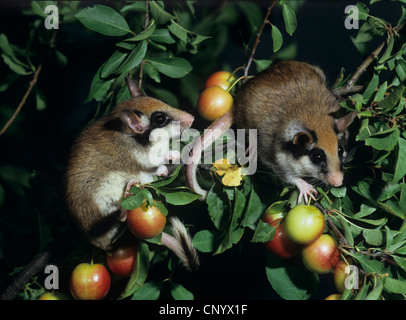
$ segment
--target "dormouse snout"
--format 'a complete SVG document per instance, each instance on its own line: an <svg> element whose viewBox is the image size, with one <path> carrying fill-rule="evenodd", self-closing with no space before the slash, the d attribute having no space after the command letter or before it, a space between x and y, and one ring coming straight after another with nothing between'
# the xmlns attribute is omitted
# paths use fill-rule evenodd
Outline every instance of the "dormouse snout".
<svg viewBox="0 0 406 320"><path fill-rule="evenodd" d="M335 187L338 187L342 185L343 183L343 172L337 171L336 172L332 172L327 175L327 179L329 184Z"/></svg>
<svg viewBox="0 0 406 320"><path fill-rule="evenodd" d="M188 113L185 113L185 115L181 120L184 124L185 128L190 128L190 127L194 121L194 116Z"/></svg>

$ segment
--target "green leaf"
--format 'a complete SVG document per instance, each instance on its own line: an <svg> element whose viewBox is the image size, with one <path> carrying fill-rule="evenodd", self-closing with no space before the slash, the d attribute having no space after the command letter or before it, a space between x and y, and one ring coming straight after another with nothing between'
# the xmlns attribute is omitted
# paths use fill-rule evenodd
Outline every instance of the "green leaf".
<svg viewBox="0 0 406 320"><path fill-rule="evenodd" d="M96 101L103 101L105 98L109 89L114 81L114 79L110 79L106 80L101 77L101 73L106 63L104 63L98 70L93 78L88 96L86 100L86 102L88 102L94 99Z"/></svg>
<svg viewBox="0 0 406 320"><path fill-rule="evenodd" d="M365 298L365 300L376 300L380 299L383 288L383 283L385 282L381 279L378 278L376 279L377 283L373 290L370 292L368 294Z"/></svg>
<svg viewBox="0 0 406 320"><path fill-rule="evenodd" d="M174 78L181 78L187 75L193 69L191 64L183 58L175 57L173 58L156 58L153 60L144 60L151 64L158 69L158 71L164 74L169 77Z"/></svg>
<svg viewBox="0 0 406 320"><path fill-rule="evenodd" d="M152 34L150 39L157 42L168 44L172 44L176 42L172 37L168 29L164 28L166 29L156 29L153 34Z"/></svg>
<svg viewBox="0 0 406 320"><path fill-rule="evenodd" d="M245 205L246 199L243 193L237 189L234 189L234 206L231 221L228 228L225 233L223 238L219 246L214 254L219 254L230 248L235 244L239 242L244 232L244 228L239 226L241 225L239 220L243 212Z"/></svg>
<svg viewBox="0 0 406 320"><path fill-rule="evenodd" d="M398 182L400 179L406 175L406 160L405 162L406 156L406 141L404 138L400 137L398 139L398 144L399 148L397 158L395 170L393 180L394 183ZM406 206L401 209L406 210Z"/></svg>
<svg viewBox="0 0 406 320"><path fill-rule="evenodd" d="M170 176L161 178L157 180L150 183L149 185L153 186L153 187L157 188L169 185L171 183L177 178L181 169L181 165L179 165L174 171Z"/></svg>
<svg viewBox="0 0 406 320"><path fill-rule="evenodd" d="M402 294L406 294L406 281L394 279L392 278L386 278L384 282L384 289L393 293Z"/></svg>
<svg viewBox="0 0 406 320"><path fill-rule="evenodd" d="M201 230L194 235L193 240L193 244L196 248L198 250L205 253L213 252L218 244L216 244L216 237L215 233L211 230Z"/></svg>
<svg viewBox="0 0 406 320"><path fill-rule="evenodd" d="M403 59L399 60L397 60L397 62L395 65L395 69L398 76L401 81L404 82L406 79L406 61ZM390 38L393 39L395 38Z"/></svg>
<svg viewBox="0 0 406 320"><path fill-rule="evenodd" d="M113 54L106 62L103 66L101 73L101 77L103 78L107 78L109 76L114 73L127 57L128 56L128 52L124 52L123 50L119 49L120 50L116 50Z"/></svg>
<svg viewBox="0 0 406 320"><path fill-rule="evenodd" d="M379 75L375 73L372 78L365 90L363 94L363 103L367 103L374 93L379 84Z"/></svg>
<svg viewBox="0 0 406 320"><path fill-rule="evenodd" d="M1 58L2 57L4 62L11 70L17 74L22 75L27 75L32 73L32 71L30 70L28 70L23 66L22 65L15 62L8 56L4 54L1 54Z"/></svg>
<svg viewBox="0 0 406 320"><path fill-rule="evenodd" d="M206 198L206 202L208 206L208 211L211 219L214 225L218 230L222 230L227 218L225 214L227 208L227 202L224 198L224 196L221 192L220 188L215 184L210 189Z"/></svg>
<svg viewBox="0 0 406 320"><path fill-rule="evenodd" d="M251 32L251 34L256 34L258 31L260 27L263 20L263 14L261 10L257 4L252 2L246 1L238 1L237 3L240 7L241 9L247 17L247 18Z"/></svg>
<svg viewBox="0 0 406 320"><path fill-rule="evenodd" d="M185 205L190 203L202 197L201 196L201 195L196 193L190 189L185 187L176 187L178 188L168 189L160 189L158 193L164 196L167 203L174 205Z"/></svg>
<svg viewBox="0 0 406 320"><path fill-rule="evenodd" d="M131 187L131 191L134 195L122 200L121 203L122 208L126 210L130 210L138 208L143 202L144 200L144 195L140 188L136 187L132 186L134 187Z"/></svg>
<svg viewBox="0 0 406 320"><path fill-rule="evenodd" d="M135 292L131 298L131 300L158 300L161 291L163 287L163 283L161 282L157 282L152 281L144 283L136 292Z"/></svg>
<svg viewBox="0 0 406 320"><path fill-rule="evenodd" d="M266 223L259 219L258 224L253 237L251 241L254 242L260 242L264 243L268 241L271 241L274 237L275 231L275 227L270 225Z"/></svg>
<svg viewBox="0 0 406 320"><path fill-rule="evenodd" d="M382 100L378 103L378 106L383 109L393 109L397 104L402 97L403 94L406 88L406 86L402 85L396 87L391 94Z"/></svg>
<svg viewBox="0 0 406 320"><path fill-rule="evenodd" d="M156 25L154 20L152 19L148 27L140 33L137 36L125 39L124 41L128 41L130 42L135 41L139 41L147 39L152 36L156 28Z"/></svg>
<svg viewBox="0 0 406 320"><path fill-rule="evenodd" d="M281 47L283 43L283 37L279 29L274 25L272 25L272 30L273 48L273 52L277 52Z"/></svg>
<svg viewBox="0 0 406 320"><path fill-rule="evenodd" d="M192 300L194 299L194 295L182 285L181 284L170 281L170 288L172 297L176 300Z"/></svg>
<svg viewBox="0 0 406 320"><path fill-rule="evenodd" d="M177 18L164 10L163 7L154 1L151 1L149 2L151 14L152 16L155 20L158 26L159 25L164 24L171 20Z"/></svg>
<svg viewBox="0 0 406 320"><path fill-rule="evenodd" d="M286 300L305 300L310 298L312 294L316 291L319 284L319 280L318 276L302 267L297 267L285 260L283 260L270 254L266 254L266 275L269 282L276 293Z"/></svg>
<svg viewBox="0 0 406 320"><path fill-rule="evenodd" d="M289 5L285 4L283 4L282 7L283 18L285 23L285 28L288 34L292 36L297 26L297 22L296 15L294 11Z"/></svg>
<svg viewBox="0 0 406 320"><path fill-rule="evenodd" d="M131 53L121 66L115 73L124 73L133 69L140 65L141 62L145 56L147 49L147 40L142 40L144 41L140 42L137 46Z"/></svg>
<svg viewBox="0 0 406 320"><path fill-rule="evenodd" d="M264 70L271 65L272 61L273 60L263 59L259 60L257 59L253 59L256 65L257 72L260 72Z"/></svg>
<svg viewBox="0 0 406 320"><path fill-rule="evenodd" d="M363 231L363 235L365 239L366 242L374 246L379 246L383 244L384 240L384 232L380 230L376 230L364 229Z"/></svg>
<svg viewBox="0 0 406 320"><path fill-rule="evenodd" d="M147 277L148 273L150 257L150 253L148 245L143 241L138 242L138 248L136 260L133 271L128 282L124 291L119 298L123 299L132 295L143 285Z"/></svg>
<svg viewBox="0 0 406 320"><path fill-rule="evenodd" d="M396 127L387 130L381 131L371 135L365 140L365 144L368 146L372 146L374 148L378 150L383 150L390 151L397 145L400 134L400 130Z"/></svg>
<svg viewBox="0 0 406 320"><path fill-rule="evenodd" d="M107 36L122 36L132 32L131 31L125 19L118 13L113 9L109 7L102 5L97 5L90 8L86 8L82 10L77 14L75 16L80 22L88 28L92 30Z"/></svg>
<svg viewBox="0 0 406 320"><path fill-rule="evenodd" d="M247 206L245 217L242 225L245 227L249 227L250 229L255 230L256 228L257 222L265 211L265 208L254 188L251 188L251 190Z"/></svg>

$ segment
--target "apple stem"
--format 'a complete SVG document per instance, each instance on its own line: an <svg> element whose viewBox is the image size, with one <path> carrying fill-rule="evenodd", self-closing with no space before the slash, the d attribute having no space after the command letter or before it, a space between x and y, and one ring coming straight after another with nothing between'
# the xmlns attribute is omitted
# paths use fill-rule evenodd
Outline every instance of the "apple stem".
<svg viewBox="0 0 406 320"><path fill-rule="evenodd" d="M234 81L232 85L227 89L227 92L230 92L235 85L243 79L247 77L244 76L241 76L241 77ZM254 76L248 76L248 78L252 78Z"/></svg>

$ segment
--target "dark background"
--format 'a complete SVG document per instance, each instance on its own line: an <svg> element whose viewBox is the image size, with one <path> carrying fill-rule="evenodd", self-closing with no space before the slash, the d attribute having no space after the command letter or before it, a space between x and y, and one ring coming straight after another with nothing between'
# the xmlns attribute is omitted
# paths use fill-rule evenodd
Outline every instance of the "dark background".
<svg viewBox="0 0 406 320"><path fill-rule="evenodd" d="M22 190L15 190L5 182L4 174L0 178L4 185L7 197L4 206L0 208L0 292L11 280L10 272L16 267L26 265L38 251L38 237L33 230L39 226L35 224L35 213L27 217L25 213L33 203L45 208L46 215L42 219L54 220L57 227L71 222L66 217L61 191L61 184L64 165L74 138L95 114L97 103L85 103L93 77L100 65L110 57L115 40L89 31L78 22L74 24L61 25L58 33L56 46L68 57L67 67L58 66L55 62L45 63L37 84L39 89L46 98L47 108L41 112L36 110L32 95L16 120L5 135L0 137L0 166L20 167L37 174L41 179L37 189L32 187L28 200L23 201L19 195L28 189L23 185ZM306 1L297 13L298 27L292 37L284 35L284 48L294 43L297 47L297 54L293 58L319 65L326 73L331 85L343 66L349 74L364 60L350 40L350 36L355 36L357 31L344 29L344 10L347 5L357 3L349 1ZM202 268L195 274L186 276L185 280L197 299L257 299L276 298L265 276L263 247L243 244L215 257L204 255L202 259ZM22 47L27 40L33 17L21 15L21 7L28 5L28 1L0 1L0 33L6 34L10 42ZM241 43L242 30L246 24L243 20L234 26L225 50L217 61L217 67L207 73L218 70L227 65L234 69L246 62ZM4 93L0 93L0 127L4 125L10 115L8 110L16 108L27 87L29 75ZM371 6L371 13L395 24L400 15L399 6L389 1L382 1ZM272 55L272 41L269 27L263 34L256 55L256 59L269 59ZM333 291L331 275L321 276L321 287L314 299L322 299ZM200 1L195 5L198 13L200 8L210 6L215 10L221 3L217 1ZM273 13L269 19L283 30L283 22L279 13ZM195 102L185 100L186 108L197 116ZM261 0L260 4L265 15L268 3ZM0 80L7 66L0 64ZM10 169L9 176L22 173ZM206 124L197 120L196 125L201 128ZM84 6L103 2L83 2ZM21 243L21 237L26 237L26 242ZM21 232L15 232L21 225ZM191 211L195 214L196 210L192 207Z"/></svg>

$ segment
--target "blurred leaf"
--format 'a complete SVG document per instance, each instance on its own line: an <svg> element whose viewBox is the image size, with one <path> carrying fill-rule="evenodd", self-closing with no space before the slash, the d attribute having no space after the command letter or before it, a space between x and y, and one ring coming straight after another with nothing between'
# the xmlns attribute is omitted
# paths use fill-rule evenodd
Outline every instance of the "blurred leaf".
<svg viewBox="0 0 406 320"><path fill-rule="evenodd" d="M107 36L122 36L132 32L131 31L125 19L118 13L113 9L109 7L102 5L96 5L93 7L84 9L79 12L75 16L80 22L88 28L92 30Z"/></svg>
<svg viewBox="0 0 406 320"><path fill-rule="evenodd" d="M148 273L150 257L150 252L147 244L143 241L139 241L136 260L133 271L128 282L124 291L119 298L123 299L132 295L140 288L142 287L147 277Z"/></svg>
<svg viewBox="0 0 406 320"><path fill-rule="evenodd" d="M158 26L166 23L171 20L177 18L164 10L161 5L160 5L155 1L149 1L149 4L152 17L154 18Z"/></svg>
<svg viewBox="0 0 406 320"><path fill-rule="evenodd" d="M273 52L277 52L281 47L283 43L283 37L281 33L278 28L274 25L272 25L272 30L273 48Z"/></svg>
<svg viewBox="0 0 406 320"><path fill-rule="evenodd" d="M296 15L293 9L287 4L283 4L282 7L282 11L285 24L285 28L287 33L292 36L297 26L297 22Z"/></svg>
<svg viewBox="0 0 406 320"><path fill-rule="evenodd" d="M136 292L135 292L131 298L131 300L158 300L161 291L163 287L163 283L161 282L157 282L152 281L144 283Z"/></svg>
<svg viewBox="0 0 406 320"><path fill-rule="evenodd" d="M269 224L264 222L260 220L259 219L258 224L253 237L251 241L254 242L260 242L264 243L268 241L270 241L274 238L275 230L276 230L274 226L269 225Z"/></svg>
<svg viewBox="0 0 406 320"><path fill-rule="evenodd" d="M193 300L194 298L193 294L183 286L181 284L170 281L170 288L172 297L176 300Z"/></svg>
<svg viewBox="0 0 406 320"><path fill-rule="evenodd" d="M298 267L291 264L286 260L283 260L270 254L266 254L266 275L268 280L272 287L281 298L288 300L305 300L310 298L317 289L319 284L319 280L318 276L302 267Z"/></svg>
<svg viewBox="0 0 406 320"><path fill-rule="evenodd" d="M156 28L156 25L154 20L152 19L150 22L149 26L147 28L137 35L137 36L125 39L124 41L139 41L147 39L152 36Z"/></svg>
<svg viewBox="0 0 406 320"><path fill-rule="evenodd" d="M398 139L398 144L399 148L397 158L394 176L393 178L393 182L396 182L406 175L406 161L404 161L406 158L406 141L404 138L400 137Z"/></svg>

